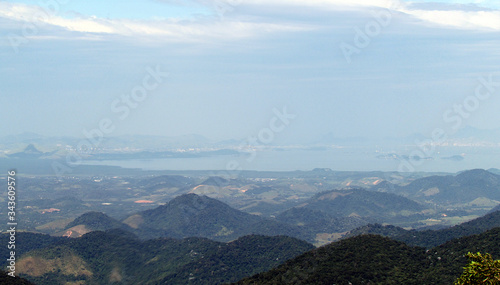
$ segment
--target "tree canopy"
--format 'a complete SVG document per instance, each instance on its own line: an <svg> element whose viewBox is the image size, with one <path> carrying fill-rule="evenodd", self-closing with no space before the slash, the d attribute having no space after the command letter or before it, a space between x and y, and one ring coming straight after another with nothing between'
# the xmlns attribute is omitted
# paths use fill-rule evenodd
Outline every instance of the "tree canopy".
<svg viewBox="0 0 500 285"><path fill-rule="evenodd" d="M492 256L488 253L484 254L478 253L474 254L469 252L466 256L469 258L469 262L465 268L464 266L464 272L455 283L455 285L474 285L481 284L492 285L496 285L500 284L500 260L493 260Z"/></svg>

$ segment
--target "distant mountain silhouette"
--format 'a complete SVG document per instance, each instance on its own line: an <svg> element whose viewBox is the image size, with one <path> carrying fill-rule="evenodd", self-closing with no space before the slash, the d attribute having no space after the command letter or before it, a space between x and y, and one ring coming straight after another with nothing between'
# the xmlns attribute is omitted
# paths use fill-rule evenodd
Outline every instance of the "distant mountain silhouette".
<svg viewBox="0 0 500 285"><path fill-rule="evenodd" d="M6 155L10 158L16 158L31 159L35 159L40 157L44 155L45 153L42 152L37 149L33 144L30 144L21 152L10 154Z"/></svg>
<svg viewBox="0 0 500 285"><path fill-rule="evenodd" d="M487 142L496 143L500 142L500 129L482 129L476 128L469 126L465 126L457 131L451 138L458 139L466 139L470 141L480 141Z"/></svg>
<svg viewBox="0 0 500 285"><path fill-rule="evenodd" d="M209 177L209 178L201 183L199 184L202 185L215 186L222 187L228 185L229 181L229 180L226 179L221 177Z"/></svg>
<svg viewBox="0 0 500 285"><path fill-rule="evenodd" d="M312 143L315 144L324 144L331 145L329 144L342 145L364 145L370 142L371 141L367 138L363 137L339 137L338 134L337 134L333 132L329 132L321 137L316 141Z"/></svg>
<svg viewBox="0 0 500 285"><path fill-rule="evenodd" d="M0 143L3 144L25 143L35 143L45 138L45 137L39 134L30 132L26 132L16 135L12 135L0 137Z"/></svg>
<svg viewBox="0 0 500 285"><path fill-rule="evenodd" d="M164 188L182 188L190 186L194 183L193 179L188 177L177 175L161 175L163 176L158 176L151 178L143 179L135 183L136 186L143 187L149 190L156 190Z"/></svg>
<svg viewBox="0 0 500 285"><path fill-rule="evenodd" d="M500 176L482 169L475 169L462 172L455 176L450 175L444 176L431 176L418 179L405 186L394 185L386 181L371 188L373 190L397 194L410 198L425 201L430 201L441 204L454 203L467 203L479 198L485 198L493 200L500 201Z"/></svg>

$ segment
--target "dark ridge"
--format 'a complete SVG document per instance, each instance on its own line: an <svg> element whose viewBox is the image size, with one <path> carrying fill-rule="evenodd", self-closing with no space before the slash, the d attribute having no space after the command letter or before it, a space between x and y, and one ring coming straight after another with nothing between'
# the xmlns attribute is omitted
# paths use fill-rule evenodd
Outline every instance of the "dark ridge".
<svg viewBox="0 0 500 285"><path fill-rule="evenodd" d="M80 225L85 225L89 229L93 231L104 231L112 229L121 228L128 228L128 226L112 218L101 212L89 212L80 216L67 225L65 229L68 229Z"/></svg>
<svg viewBox="0 0 500 285"><path fill-rule="evenodd" d="M426 230L422 231L412 230L406 230L399 227L391 226L383 226L379 224L372 224L354 230L345 236L346 238L365 234L376 234L389 237L399 241L404 242L409 245L431 248L442 244L453 239L482 233L495 228L500 227L500 211L495 211L484 216L449 228L438 230Z"/></svg>

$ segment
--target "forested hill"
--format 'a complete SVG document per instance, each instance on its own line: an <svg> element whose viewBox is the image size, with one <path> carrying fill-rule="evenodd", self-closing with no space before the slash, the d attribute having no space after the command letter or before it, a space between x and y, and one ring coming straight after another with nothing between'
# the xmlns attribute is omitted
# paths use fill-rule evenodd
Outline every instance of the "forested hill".
<svg viewBox="0 0 500 285"><path fill-rule="evenodd" d="M335 190L319 193L304 203L302 206L310 209L327 213L335 217L357 216L361 217L380 218L384 218L388 216L393 216L403 212L407 214L413 213L417 213L425 209L426 207L416 202L401 196L389 193L375 192L359 188L358 189Z"/></svg>
<svg viewBox="0 0 500 285"><path fill-rule="evenodd" d="M297 257L274 269L242 280L235 284L241 285L256 284L262 285L273 284L302 284L306 285L341 284L393 284L418 285L425 284L448 285L453 283L460 275L467 261L464 255L468 252L488 252L496 258L500 257L500 228L496 228L482 234L456 239L438 247L428 250L418 247L412 247L400 242L376 235L363 235L347 239L318 248Z"/></svg>
<svg viewBox="0 0 500 285"><path fill-rule="evenodd" d="M1 271L0 272L0 284L5 285L35 285L25 279L18 277L12 277L7 275L7 272Z"/></svg>
<svg viewBox="0 0 500 285"><path fill-rule="evenodd" d="M129 232L121 230L113 230L109 232L94 231L79 238L65 238L47 237L53 241L48 241L44 247L39 244L31 246L34 250L21 254L16 263L16 273L38 285L73 284L175 284L220 284L234 282L244 277L271 269L296 256L314 248L311 244L297 239L284 236L269 237L256 235L246 236L229 243L217 242L202 238L173 239L165 238L143 241L131 237ZM30 239L24 239L23 245L30 246L24 243Z"/></svg>
<svg viewBox="0 0 500 285"><path fill-rule="evenodd" d="M123 228L125 225L101 212L87 212L74 220L66 226L66 229L81 225L86 226L89 230L94 231L103 231L111 229L119 228Z"/></svg>
<svg viewBox="0 0 500 285"><path fill-rule="evenodd" d="M267 219L235 209L220 201L206 196L201 196L194 194L186 194L177 197L170 201L166 204L150 210L140 212L129 217L122 222L134 229L134 231L140 238L145 239L161 237L183 238L192 237L201 237L208 238L219 241L230 241L249 234L274 235L284 235L298 238L309 241L314 241L314 236L298 226L286 224L275 220Z"/></svg>
<svg viewBox="0 0 500 285"><path fill-rule="evenodd" d="M486 199L492 202L500 201L500 175L498 175L482 169L475 169L462 172L456 175L438 176L431 176L417 179L407 185L401 186L385 181L371 188L373 190L380 192L394 193L400 195L419 201L433 202L440 205L462 203L470 203L477 199Z"/></svg>
<svg viewBox="0 0 500 285"><path fill-rule="evenodd" d="M429 267L430 262L425 257L425 249L411 247L388 238L375 235L362 235L321 247L306 253L270 271L243 280L237 283L241 285L254 284L305 284L309 285L316 284L393 284L426 284L421 282L421 269Z"/></svg>
<svg viewBox="0 0 500 285"><path fill-rule="evenodd" d="M344 237L346 238L364 234L375 234L389 237L396 240L404 242L409 245L419 246L427 248L431 248L442 244L452 239L482 233L486 231L500 226L500 211L496 211L479 218L449 228L438 230L426 230L422 231L414 230L406 230L402 228L393 226L383 226L379 224L373 224L361 227L352 231Z"/></svg>

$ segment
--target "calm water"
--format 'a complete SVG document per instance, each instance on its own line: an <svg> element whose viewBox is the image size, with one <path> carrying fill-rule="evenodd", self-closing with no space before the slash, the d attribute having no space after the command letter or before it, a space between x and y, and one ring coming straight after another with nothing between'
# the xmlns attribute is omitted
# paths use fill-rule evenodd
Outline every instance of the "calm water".
<svg viewBox="0 0 500 285"><path fill-rule="evenodd" d="M112 160L96 161L88 160L83 163L89 165L100 165L119 166L125 168L140 168L146 170L224 170L239 167L243 170L276 171L311 170L315 168L330 168L334 170L363 171L379 170L384 171L398 171L402 162L395 159L383 159L377 158L378 155L390 153L390 151L381 152L371 148L345 148L316 151L306 150L273 151L269 150L260 151L252 158L248 156L219 156L195 158L171 158L142 160L138 159L130 160ZM460 148L448 148L432 155L432 159L428 160L412 161L411 165L416 171L439 172L454 172L476 168L500 168L500 149L472 148ZM459 162L442 158L461 154L465 158ZM399 153L410 153L414 148L396 150Z"/></svg>

